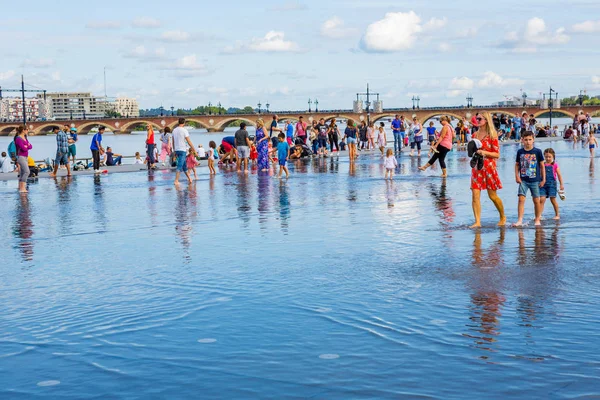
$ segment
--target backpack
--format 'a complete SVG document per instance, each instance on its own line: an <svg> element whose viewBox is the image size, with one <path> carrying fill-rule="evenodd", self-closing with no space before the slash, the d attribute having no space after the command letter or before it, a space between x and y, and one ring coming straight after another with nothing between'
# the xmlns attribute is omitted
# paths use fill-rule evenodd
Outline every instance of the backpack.
<svg viewBox="0 0 600 400"><path fill-rule="evenodd" d="M12 159L16 159L16 145L14 141L14 140L9 144L8 149L9 157Z"/></svg>

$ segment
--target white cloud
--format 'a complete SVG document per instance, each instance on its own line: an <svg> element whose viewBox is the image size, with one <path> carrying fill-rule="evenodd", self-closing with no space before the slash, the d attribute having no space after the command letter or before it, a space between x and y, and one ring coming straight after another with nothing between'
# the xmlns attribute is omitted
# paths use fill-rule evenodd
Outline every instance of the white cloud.
<svg viewBox="0 0 600 400"><path fill-rule="evenodd" d="M449 90L446 94L447 97L457 97L465 93L465 91L463 90Z"/></svg>
<svg viewBox="0 0 600 400"><path fill-rule="evenodd" d="M125 54L125 57L130 58L138 59L148 61L160 61L166 59L166 50L162 47L153 49L153 50L146 49L146 47L142 45L139 45L129 52Z"/></svg>
<svg viewBox="0 0 600 400"><path fill-rule="evenodd" d="M6 80L10 79L16 75L15 72L16 71L11 70L4 72L0 72L0 80Z"/></svg>
<svg viewBox="0 0 600 400"><path fill-rule="evenodd" d="M144 17L139 17L133 20L132 25L133 27L140 28L157 28L161 27L161 25L160 21L154 18L150 17L142 16Z"/></svg>
<svg viewBox="0 0 600 400"><path fill-rule="evenodd" d="M469 90L473 88L474 86L474 81L471 79L467 77L463 77L457 78L456 77L451 80L449 87L449 89L458 90Z"/></svg>
<svg viewBox="0 0 600 400"><path fill-rule="evenodd" d="M167 64L162 68L166 70L171 70L175 71L175 76L184 78L208 75L212 72L205 64L198 62L196 54L191 54L193 55L188 55L176 60L174 64L172 63Z"/></svg>
<svg viewBox="0 0 600 400"><path fill-rule="evenodd" d="M448 52L452 50L452 46L449 43L445 42L441 42L438 46L438 50L442 52Z"/></svg>
<svg viewBox="0 0 600 400"><path fill-rule="evenodd" d="M566 32L565 28L558 28L553 32L548 29L544 20L538 17L535 17L528 20L521 34L516 31L510 31L505 35L504 42L499 46L507 48L516 53L533 53L537 51L539 46L547 46L558 45L567 43L570 39Z"/></svg>
<svg viewBox="0 0 600 400"><path fill-rule="evenodd" d="M594 21L590 20L575 24L572 27L572 31L578 33L593 33L600 32L600 20Z"/></svg>
<svg viewBox="0 0 600 400"><path fill-rule="evenodd" d="M22 67L41 68L47 68L52 66L56 63L53 59L49 58L41 58L37 59L26 59L21 65Z"/></svg>
<svg viewBox="0 0 600 400"><path fill-rule="evenodd" d="M161 39L165 41L176 42L183 42L188 41L191 37L192 36L188 33L183 31L177 30L173 30L175 31L169 31L163 32L162 36L161 34Z"/></svg>
<svg viewBox="0 0 600 400"><path fill-rule="evenodd" d="M412 48L419 33L423 31L421 24L421 19L413 10L407 13L399 12L390 12L385 15L383 19L377 21L369 25L362 39L361 44L363 50L373 52L391 52L404 50Z"/></svg>
<svg viewBox="0 0 600 400"><path fill-rule="evenodd" d="M447 22L447 18L446 17L439 19L441 18L437 18L433 17L435 18L431 18L428 22L424 24L423 29L425 31L433 31L438 30L446 26Z"/></svg>
<svg viewBox="0 0 600 400"><path fill-rule="evenodd" d="M270 31L262 38L253 38L250 43L246 43L246 44L239 42L233 47L227 47L224 49L224 53L249 52L295 52L300 51L299 46L294 42L285 40L285 34L282 32L274 31Z"/></svg>
<svg viewBox="0 0 600 400"><path fill-rule="evenodd" d="M591 89L600 89L600 76L592 76L591 80L592 82Z"/></svg>
<svg viewBox="0 0 600 400"><path fill-rule="evenodd" d="M496 73L491 71L486 71L482 79L478 81L478 86L482 88L495 88L513 86L518 86L523 85L525 81L520 79L512 78L507 79L502 77Z"/></svg>
<svg viewBox="0 0 600 400"><path fill-rule="evenodd" d="M86 28L93 29L107 30L112 29L117 29L121 28L121 23L117 21L97 21L95 22L90 22L86 24Z"/></svg>
<svg viewBox="0 0 600 400"><path fill-rule="evenodd" d="M345 38L352 35L356 33L355 29L345 27L343 20L336 16L334 16L323 23L321 27L321 35L328 38L337 39Z"/></svg>
<svg viewBox="0 0 600 400"><path fill-rule="evenodd" d="M470 26L472 27L463 28L459 31L457 32L456 37L461 38L471 38L477 35L479 29L478 27Z"/></svg>

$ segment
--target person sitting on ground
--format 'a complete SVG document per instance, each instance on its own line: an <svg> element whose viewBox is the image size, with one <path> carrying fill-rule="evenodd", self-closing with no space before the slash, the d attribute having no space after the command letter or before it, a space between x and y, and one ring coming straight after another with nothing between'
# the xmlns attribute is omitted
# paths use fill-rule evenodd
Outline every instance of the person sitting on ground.
<svg viewBox="0 0 600 400"><path fill-rule="evenodd" d="M142 160L139 152L136 152L135 155L134 165L143 165L144 163L144 161Z"/></svg>
<svg viewBox="0 0 600 400"><path fill-rule="evenodd" d="M30 178L35 177L37 177L39 173L39 169L35 162L35 160L30 156L28 156L27 159L28 165L30 172L29 176Z"/></svg>
<svg viewBox="0 0 600 400"><path fill-rule="evenodd" d="M198 146L197 155L198 153L198 158L202 160L204 159L208 159L208 157L206 153L205 149L204 149L202 144L199 144Z"/></svg>
<svg viewBox="0 0 600 400"><path fill-rule="evenodd" d="M2 152L0 159L0 173L9 173L13 171L14 169L12 165L12 161L10 157L8 157L6 152Z"/></svg>
<svg viewBox="0 0 600 400"><path fill-rule="evenodd" d="M296 144L292 149L292 152L289 158L293 160L302 158L303 149L301 144Z"/></svg>
<svg viewBox="0 0 600 400"><path fill-rule="evenodd" d="M113 153L111 147L107 147L107 149L105 153L105 160L104 160L106 165L109 166L121 165L122 163L122 155Z"/></svg>

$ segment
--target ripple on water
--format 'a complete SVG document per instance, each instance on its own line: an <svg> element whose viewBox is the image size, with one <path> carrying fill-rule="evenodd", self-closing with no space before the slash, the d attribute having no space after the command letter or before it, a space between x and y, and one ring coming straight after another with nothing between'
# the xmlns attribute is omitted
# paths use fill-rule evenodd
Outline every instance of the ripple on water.
<svg viewBox="0 0 600 400"><path fill-rule="evenodd" d="M338 359L340 356L337 354L322 354L318 356L320 357L318 358L328 360Z"/></svg>
<svg viewBox="0 0 600 400"><path fill-rule="evenodd" d="M45 381L42 381L37 383L37 386L43 387L47 387L59 385L60 383L60 381L56 380L49 380Z"/></svg>
<svg viewBox="0 0 600 400"><path fill-rule="evenodd" d="M198 339L198 343L212 343L217 342L217 339L211 338L204 338L202 339Z"/></svg>

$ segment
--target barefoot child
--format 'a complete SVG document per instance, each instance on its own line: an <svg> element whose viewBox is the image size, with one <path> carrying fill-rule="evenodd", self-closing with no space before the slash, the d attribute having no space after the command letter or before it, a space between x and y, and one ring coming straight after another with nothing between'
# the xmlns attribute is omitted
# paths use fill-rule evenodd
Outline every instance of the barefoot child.
<svg viewBox="0 0 600 400"><path fill-rule="evenodd" d="M277 155L280 168L279 169L278 177L281 178L283 170L286 175L286 179L289 178L289 172L286 163L290 155L290 146L286 140L286 136L283 132L278 135L279 141L277 148Z"/></svg>
<svg viewBox="0 0 600 400"><path fill-rule="evenodd" d="M524 210L527 191L530 191L533 200L535 215L535 226L540 226L541 211L540 190L546 183L544 159L543 152L539 149L534 147L534 136L532 131L527 131L523 133L521 140L523 147L517 151L515 167L515 171L516 183L519 184L518 195L519 199L518 206L518 221L512 226L519 227L523 225Z"/></svg>
<svg viewBox="0 0 600 400"><path fill-rule="evenodd" d="M557 180L560 185L560 192L564 191L564 185L560 169L558 165L555 161L555 151L551 148L544 150L546 184L540 189L541 201L541 213L543 213L545 203L547 198L550 198L550 200L555 212L554 220L559 220L560 218L558 203L556 199L557 195Z"/></svg>
<svg viewBox="0 0 600 400"><path fill-rule="evenodd" d="M593 133L590 133L589 136L588 140L590 155L591 158L594 158L595 154L595 148L597 147L598 143L596 138Z"/></svg>
<svg viewBox="0 0 600 400"><path fill-rule="evenodd" d="M191 148L188 150L188 154L186 158L187 169L192 171L194 175L194 180L197 180L196 166L200 163L198 161L196 158L196 154Z"/></svg>
<svg viewBox="0 0 600 400"><path fill-rule="evenodd" d="M208 160L209 174L211 175L215 175L216 171L214 167L214 160L219 157L218 156L216 149L216 144L213 140L209 142Z"/></svg>
<svg viewBox="0 0 600 400"><path fill-rule="evenodd" d="M386 156L384 160L385 174L385 179L388 179L388 175L389 175L389 179L393 179L394 171L398 166L398 163L395 157L391 148L388 148L386 152Z"/></svg>
<svg viewBox="0 0 600 400"><path fill-rule="evenodd" d="M385 126L384 122L380 122L380 126L378 127L378 131L377 144L381 152L381 155L384 156L384 150L387 144L387 139L385 130L384 126Z"/></svg>

